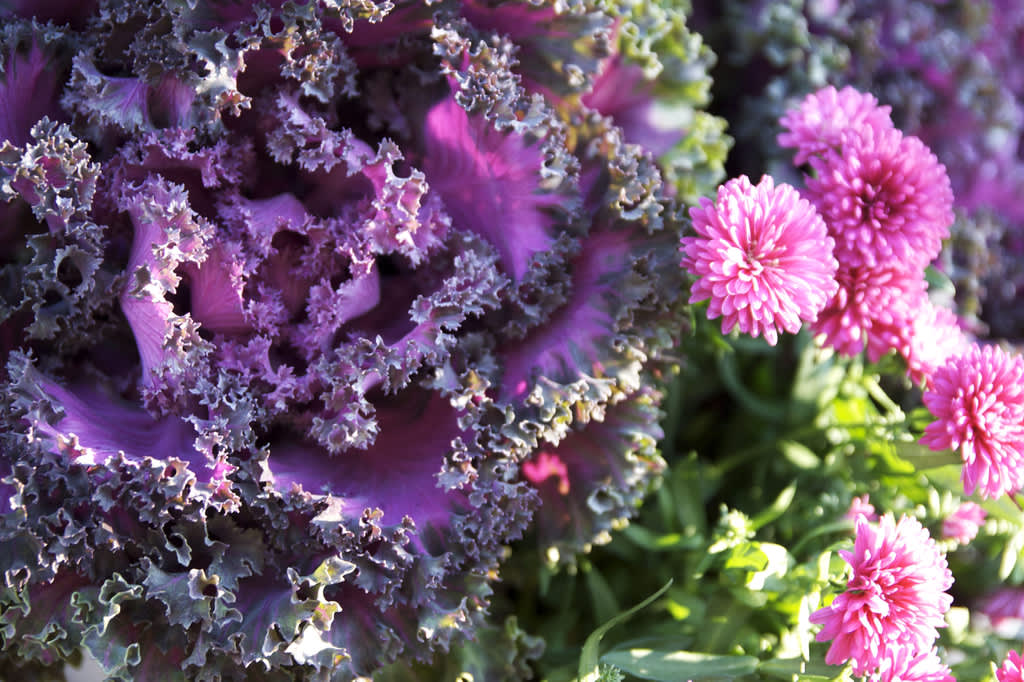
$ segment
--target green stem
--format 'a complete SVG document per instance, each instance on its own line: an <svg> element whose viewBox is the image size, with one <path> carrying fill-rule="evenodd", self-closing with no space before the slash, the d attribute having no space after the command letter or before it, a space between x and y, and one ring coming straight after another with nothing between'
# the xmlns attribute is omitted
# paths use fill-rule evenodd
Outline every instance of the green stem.
<svg viewBox="0 0 1024 682"><path fill-rule="evenodd" d="M854 522L847 520L841 520L828 523L815 528L795 544L790 550L790 554L794 557L798 557L800 552L809 541L822 535L840 532L851 532L854 528Z"/></svg>
<svg viewBox="0 0 1024 682"><path fill-rule="evenodd" d="M904 416L902 409L891 399L879 385L875 376L863 376L861 382L867 391L870 397L883 407L888 415L892 418L897 418L903 420Z"/></svg>

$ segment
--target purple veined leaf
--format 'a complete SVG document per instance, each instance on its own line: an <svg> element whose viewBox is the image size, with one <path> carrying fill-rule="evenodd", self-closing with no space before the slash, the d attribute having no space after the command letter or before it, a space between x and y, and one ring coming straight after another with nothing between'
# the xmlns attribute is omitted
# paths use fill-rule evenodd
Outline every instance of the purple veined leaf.
<svg viewBox="0 0 1024 682"><path fill-rule="evenodd" d="M624 138L628 143L640 145L655 157L659 157L676 145L687 132L668 116L660 114L654 92L654 83L646 79L640 66L625 62L621 55L617 54L603 60L601 70L590 90L581 97L582 103L613 119L614 123L622 129Z"/></svg>
<svg viewBox="0 0 1024 682"><path fill-rule="evenodd" d="M608 225L604 230L597 229L583 240L580 252L569 261L570 285L566 302L552 311L548 320L526 334L524 339L503 344L498 351L503 369L496 400L523 400L537 384L539 378L559 384L570 384L582 379L618 383L625 391L635 390L642 357L613 342L620 335L636 334L637 348L645 346L643 327L672 316L670 309L675 293L648 310L638 304L642 301L653 302L661 291L660 275L672 276L669 262L659 255L668 246L670 234L647 235L627 229L618 231Z"/></svg>
<svg viewBox="0 0 1024 682"><path fill-rule="evenodd" d="M679 270L656 162L606 117L578 106L609 52L605 31L617 21L594 4L572 9L483 4L393 7L388 3L241 3L200 0L156 5L103 3L60 58L78 59L78 78L60 86L72 118L67 127L40 124L36 141L1 159L2 170L22 179L9 192L36 214L41 239L76 234L73 244L93 258L73 260L88 280L93 262L109 278L108 307L87 308L96 323L77 345L9 342L16 405L3 405L14 448L6 485L24 505L17 557L36 546L34 569L9 579L26 587L83 570L88 582L45 603L78 608L78 639L114 677L258 679L370 676L397 659L424 662L454 647L516 646L514 636L478 640L509 543L524 535L543 498L554 514L543 525L566 529L568 555L625 514L657 467L647 409L628 407L681 328ZM565 467L533 484L523 472L545 452ZM586 497L563 526L563 476L570 496ZM495 651L519 673L526 669L519 651ZM59 193L41 168L63 172Z"/></svg>
<svg viewBox="0 0 1024 682"><path fill-rule="evenodd" d="M61 120L64 116L59 105L60 90L58 82L61 66L34 35L24 50L16 46L4 55L5 62L3 71L0 75L0 141L5 140L18 147L29 142L31 129L40 119L47 117L53 120Z"/></svg>
<svg viewBox="0 0 1024 682"><path fill-rule="evenodd" d="M34 0L5 0L0 6L0 18L7 20L15 17L28 18L33 18L40 22L50 21L57 25L68 23L76 30L80 30L84 25L86 21L94 12L98 3L94 0L87 0L83 2L75 2L71 0L45 0L41 2Z"/></svg>
<svg viewBox="0 0 1024 682"><path fill-rule="evenodd" d="M315 494L327 494L338 497L342 515L356 520L367 508L379 508L383 513L382 522L394 525L407 515L421 528L432 526L445 528L453 512L463 512L469 507L464 493L439 486L437 476L453 449L452 440L469 436L458 425L458 412L439 394L410 389L395 398L376 401L375 408L378 434L372 445L362 450L352 449L333 456L319 448L297 445L272 446L269 464L277 490L287 491L294 483Z"/></svg>
<svg viewBox="0 0 1024 682"><path fill-rule="evenodd" d="M79 56L74 59L70 94L64 97L65 106L89 121L98 136L110 128L135 134L166 128L186 129L193 123L191 109L197 95L192 85L169 73L154 82L136 77L109 76L102 73L88 57Z"/></svg>
<svg viewBox="0 0 1024 682"><path fill-rule="evenodd" d="M542 190L540 170L543 158L538 143L531 143L518 134L498 132L480 117L471 118L452 98L446 98L432 108L426 117L423 168L430 186L440 195L454 227L480 234L499 251L504 270L516 281L522 278L533 255L547 250L554 241L551 231L554 220L548 209L557 205L558 197ZM515 225L515 230L507 230L507 225Z"/></svg>
<svg viewBox="0 0 1024 682"><path fill-rule="evenodd" d="M181 186L168 183L154 176L145 182L140 189L124 199L123 207L130 215L135 230L127 270L128 277L119 297L121 308L132 329L142 366L140 386L149 403L165 409L181 401L191 382L202 372L201 358L209 351L191 318L175 314L168 295L175 294L182 280L176 269L185 262L197 263L205 260L212 227L190 209L186 190Z"/></svg>
<svg viewBox="0 0 1024 682"><path fill-rule="evenodd" d="M189 204L200 216L207 217L216 214L213 192L230 188L237 190L243 189L256 178L251 173L253 151L251 142L245 139L220 139L211 144L200 145L195 128L169 128L164 130L144 132L129 140L108 163L104 169L111 175L110 191L115 202L123 203L127 196L137 192L137 186L152 182L149 176L157 174L167 183L180 186L186 191Z"/></svg>
<svg viewBox="0 0 1024 682"><path fill-rule="evenodd" d="M190 305L190 315L204 328L216 333L231 334L249 331L252 327L245 313L243 291L245 284L244 267L222 244L214 244L202 264L187 263L182 266L182 275L188 286Z"/></svg>
<svg viewBox="0 0 1024 682"><path fill-rule="evenodd" d="M362 70L377 67L402 65L416 58L418 49L422 49L419 42L428 36L433 23L431 7L412 3L394 7L378 22L361 22L355 31L341 19L325 18L325 25L339 35L352 57Z"/></svg>
<svg viewBox="0 0 1024 682"><path fill-rule="evenodd" d="M112 458L123 458L128 461L138 463L148 459L160 462L181 461L205 484L217 484L225 479L232 467L210 461L197 447L197 433L194 426L179 417L171 416L155 418L143 409L102 393L89 385L65 387L39 374L35 380L38 388L54 406L60 409L62 416L53 424L37 420L31 425L48 443L47 447L53 452L67 457L69 462L85 466L102 465Z"/></svg>

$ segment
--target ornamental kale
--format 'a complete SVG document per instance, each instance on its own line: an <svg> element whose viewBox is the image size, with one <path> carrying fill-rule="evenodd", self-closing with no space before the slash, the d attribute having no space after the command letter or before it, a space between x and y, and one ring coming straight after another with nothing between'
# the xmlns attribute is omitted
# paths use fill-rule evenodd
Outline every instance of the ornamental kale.
<svg viewBox="0 0 1024 682"><path fill-rule="evenodd" d="M346 679L371 675L396 661L428 663L449 650L483 680L519 676L540 647L511 621L492 623L487 610L509 543L529 533L553 564L569 565L632 514L665 465L657 449L663 383L687 320L684 276L675 257L684 222L681 203L710 193L723 174L724 122L707 113L711 54L678 11L645 2L230 2L5 3L0 37L1 351L3 355L0 446L1 648L9 666L51 666L87 650L113 679Z"/></svg>

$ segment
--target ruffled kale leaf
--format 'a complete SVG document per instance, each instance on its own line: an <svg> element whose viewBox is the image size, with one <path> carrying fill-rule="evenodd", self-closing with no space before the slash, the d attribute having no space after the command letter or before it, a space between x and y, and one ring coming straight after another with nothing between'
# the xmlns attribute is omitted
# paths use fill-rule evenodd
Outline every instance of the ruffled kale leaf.
<svg viewBox="0 0 1024 682"><path fill-rule="evenodd" d="M337 679L458 669L488 680L525 677L542 644L489 610L509 545L525 537L569 563L628 519L663 467L657 452L660 382L687 317L677 253L681 205L713 184L728 140L705 109L711 56L678 13L640 4L619 8L591 2L455 3L338 2L249 4L206 0L147 4L103 0L79 11L53 2L38 18L64 22L60 29L32 22L24 2L4 9L4 139L0 144L0 194L4 198L1 339L5 367L0 402L0 651L24 670L44 669L85 650L115 679ZM666 126L659 111L687 112Z"/></svg>

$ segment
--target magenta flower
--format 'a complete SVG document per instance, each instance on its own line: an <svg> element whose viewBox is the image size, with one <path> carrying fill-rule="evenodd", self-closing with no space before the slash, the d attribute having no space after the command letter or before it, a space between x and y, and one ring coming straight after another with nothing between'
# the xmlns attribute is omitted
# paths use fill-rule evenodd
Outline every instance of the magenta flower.
<svg viewBox="0 0 1024 682"><path fill-rule="evenodd" d="M862 126L843 136L841 147L809 160L816 175L807 179L808 196L821 214L835 243L835 257L846 267L866 266L870 268L899 265L911 269L922 269L937 256L954 218L952 210L953 195L946 169L917 137L905 136L898 130Z"/></svg>
<svg viewBox="0 0 1024 682"><path fill-rule="evenodd" d="M861 514L866 517L868 521L876 521L878 517L874 506L870 503L868 493L858 497L854 497L847 512L845 513L843 518L855 522Z"/></svg>
<svg viewBox="0 0 1024 682"><path fill-rule="evenodd" d="M877 524L870 523L863 516L857 519L854 551L841 551L840 555L850 564L853 573L844 592L838 595L829 606L819 609L810 616L810 622L825 625L817 636L817 641L833 641L825 658L828 664L842 664L851 659L855 675L869 674L903 647L915 652L929 650L937 637L937 628L945 626L943 615L949 608L953 598L946 592L954 581L944 557L927 531L915 518L903 516L897 524L891 514L885 514Z"/></svg>
<svg viewBox="0 0 1024 682"><path fill-rule="evenodd" d="M910 335L913 320L927 303L926 283L919 273L897 266L878 268L840 268L836 275L838 290L810 328L816 333L823 335L823 343L834 348L843 355L854 356L866 349L869 361L875 362L893 348L905 356L910 355Z"/></svg>
<svg viewBox="0 0 1024 682"><path fill-rule="evenodd" d="M964 502L951 514L943 521L942 528L943 537L947 539L953 539L962 544L967 544L977 536L980 526L984 523L987 513L981 506L972 502Z"/></svg>
<svg viewBox="0 0 1024 682"><path fill-rule="evenodd" d="M918 383L927 383L929 377L952 356L963 352L970 346L970 340L960 325L960 320L952 310L935 305L926 297L909 322L909 332L905 335L907 343L898 345L900 351L907 363L909 376Z"/></svg>
<svg viewBox="0 0 1024 682"><path fill-rule="evenodd" d="M997 682L1024 682L1024 658L1016 651L1011 650L1000 667L996 672L996 676Z"/></svg>
<svg viewBox="0 0 1024 682"><path fill-rule="evenodd" d="M984 598L978 605L978 610L985 614L996 628L1003 622L1009 619L1024 620L1024 589L1017 587L1002 587Z"/></svg>
<svg viewBox="0 0 1024 682"><path fill-rule="evenodd" d="M1021 356L1008 354L998 347L972 345L966 352L953 357L933 374L922 401L937 419L927 426L920 442L935 450L958 449L963 457L962 481L968 496L978 489L983 497L994 498L1004 493L1013 493L1024 487L1024 362Z"/></svg>
<svg viewBox="0 0 1024 682"><path fill-rule="evenodd" d="M920 652L914 652L904 646L894 650L889 657L882 661L877 673L870 678L871 682L956 682L949 668L941 662L935 650Z"/></svg>
<svg viewBox="0 0 1024 682"><path fill-rule="evenodd" d="M798 165L805 163L811 157L839 147L845 134L852 130L869 127L879 130L893 129L889 106L881 106L873 95L860 92L849 86L838 91L832 86L828 86L807 96L796 109L789 110L780 120L780 124L788 131L779 134L777 140L780 146L796 148L794 162Z"/></svg>
<svg viewBox="0 0 1024 682"><path fill-rule="evenodd" d="M686 237L682 239L683 265L698 277L689 300L693 303L710 299L708 319L722 318L722 331L727 334L734 328L755 337L761 335L772 345L776 344L779 329L795 334L803 321L813 322L836 289L835 274L838 265L832 254L833 241L813 207L789 185L775 186L772 177L764 176L756 187L745 175L719 186L716 202L703 198L689 211L698 237Z"/></svg>

